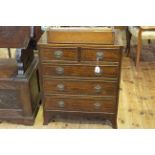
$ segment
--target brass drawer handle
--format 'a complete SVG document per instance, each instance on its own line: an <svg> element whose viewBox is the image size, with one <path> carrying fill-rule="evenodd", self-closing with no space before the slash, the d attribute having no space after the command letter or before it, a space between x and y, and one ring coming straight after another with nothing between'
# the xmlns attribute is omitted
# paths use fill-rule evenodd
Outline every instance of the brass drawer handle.
<svg viewBox="0 0 155 155"><path fill-rule="evenodd" d="M60 50L58 50L54 52L54 56L56 59L60 59L63 55L63 52Z"/></svg>
<svg viewBox="0 0 155 155"><path fill-rule="evenodd" d="M59 101L58 103L58 107L63 108L64 108L65 104L64 101Z"/></svg>
<svg viewBox="0 0 155 155"><path fill-rule="evenodd" d="M102 51L98 51L96 54L96 59L99 60L103 60L104 56L104 53Z"/></svg>
<svg viewBox="0 0 155 155"><path fill-rule="evenodd" d="M65 74L64 73L64 68L62 67L56 67L56 74L61 75Z"/></svg>
<svg viewBox="0 0 155 155"><path fill-rule="evenodd" d="M57 87L58 90L60 91L64 91L64 84L58 84Z"/></svg>
<svg viewBox="0 0 155 155"><path fill-rule="evenodd" d="M102 87L100 85L96 85L94 88L96 93L100 93L102 91Z"/></svg>
<svg viewBox="0 0 155 155"><path fill-rule="evenodd" d="M101 104L99 102L95 102L97 103L94 103L94 107L97 111L98 110L101 108Z"/></svg>

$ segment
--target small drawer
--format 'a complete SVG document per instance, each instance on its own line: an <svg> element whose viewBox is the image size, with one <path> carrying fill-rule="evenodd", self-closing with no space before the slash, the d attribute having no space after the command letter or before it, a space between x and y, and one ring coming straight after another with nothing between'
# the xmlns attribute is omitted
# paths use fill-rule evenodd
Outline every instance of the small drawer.
<svg viewBox="0 0 155 155"><path fill-rule="evenodd" d="M118 62L120 61L121 53L120 49L116 48L82 48L81 53L81 61L96 61L98 60L102 62L102 61L113 62Z"/></svg>
<svg viewBox="0 0 155 155"><path fill-rule="evenodd" d="M89 112L96 112L115 113L116 110L115 99L111 98L106 99L102 98L96 99L85 98L81 98L77 97L73 98L58 96L57 97L53 96L45 96L45 102L44 100L45 109L52 110L74 111Z"/></svg>
<svg viewBox="0 0 155 155"><path fill-rule="evenodd" d="M115 81L109 81L89 80L85 80L67 79L54 79L44 78L43 81L43 86L45 94L60 94L77 95L94 95L111 96L116 96L117 94L117 82Z"/></svg>
<svg viewBox="0 0 155 155"><path fill-rule="evenodd" d="M81 77L104 77L117 78L119 73L119 67L116 65L100 65L100 73L96 73L95 71L95 67L94 65L90 65L82 64L84 65L79 64L75 65L64 64L43 64L42 67L42 71L44 76L58 76L62 77L66 76Z"/></svg>
<svg viewBox="0 0 155 155"><path fill-rule="evenodd" d="M78 52L77 48L46 48L44 49L40 49L40 56L42 61L50 61L54 60L59 61L77 61L78 59Z"/></svg>

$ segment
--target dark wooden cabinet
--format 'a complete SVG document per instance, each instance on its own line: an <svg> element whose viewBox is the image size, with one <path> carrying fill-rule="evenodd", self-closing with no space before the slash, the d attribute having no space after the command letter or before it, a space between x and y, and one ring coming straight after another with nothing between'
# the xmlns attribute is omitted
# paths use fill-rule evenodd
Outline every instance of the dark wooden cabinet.
<svg viewBox="0 0 155 155"><path fill-rule="evenodd" d="M28 26L21 27L15 26L11 27L7 26L2 26L4 27L0 27L0 48L16 48L16 58L0 59L0 120L11 121L9 122L19 123L27 125L33 125L39 106L41 99L41 95L39 74L38 57L35 57L33 51L35 47L33 46L32 41L34 42L35 39L32 33L34 34L32 27Z"/></svg>
<svg viewBox="0 0 155 155"><path fill-rule="evenodd" d="M31 35L31 27L29 26L0 26L0 47L3 48L22 48L26 47L29 42Z"/></svg>
<svg viewBox="0 0 155 155"><path fill-rule="evenodd" d="M36 57L31 64L28 67L22 78L18 77L17 76L13 74L9 75L5 74L5 77L0 77L0 120L6 120L11 122L24 124L27 125L33 125L39 106L40 100L41 100L39 79L39 73L38 60ZM17 65L15 70L17 71ZM5 69L5 66L2 67ZM9 71L12 72L13 70Z"/></svg>
<svg viewBox="0 0 155 155"><path fill-rule="evenodd" d="M91 37L84 40L86 32L81 32L79 27L80 34L77 34L77 29L76 32L77 38L74 35L72 42L72 33L68 34L69 36L69 43L66 37L65 42L64 39L66 35L67 27L64 34L60 32L62 32L61 28L58 30L44 33L38 44L39 48L40 60L40 66L41 70L40 75L42 81L44 113L44 124L48 124L52 117L58 115L64 117L77 117L77 116L107 119L111 121L113 128L117 128L117 114L119 91L120 70L121 62L122 46L118 41L119 35L115 35L115 37L112 37L114 32L112 34L108 33L109 34L104 36L106 37L110 36L110 39L116 39L114 40L108 40L106 43L106 38L101 37L102 36L97 29L91 31L91 27L89 30ZM95 72L95 67L99 67L100 72ZM52 39L52 33L54 32L54 36ZM59 35L65 35L61 37ZM77 43L75 39L78 39ZM89 39L92 41L89 43ZM96 36L96 31L98 33ZM78 38L80 36L83 38ZM100 36L100 38L95 37ZM55 32L59 31L59 33Z"/></svg>

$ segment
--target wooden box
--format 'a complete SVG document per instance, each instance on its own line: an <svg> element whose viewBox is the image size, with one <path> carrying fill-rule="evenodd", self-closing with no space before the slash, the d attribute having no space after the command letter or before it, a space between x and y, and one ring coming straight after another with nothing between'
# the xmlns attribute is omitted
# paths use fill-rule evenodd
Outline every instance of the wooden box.
<svg viewBox="0 0 155 155"><path fill-rule="evenodd" d="M58 28L51 27L47 32L47 37L48 43L76 43L76 44L80 43L97 44L113 44L114 42L114 33L112 29L113 28L105 27L64 27L66 28L62 27Z"/></svg>
<svg viewBox="0 0 155 155"><path fill-rule="evenodd" d="M39 83L40 83L38 74L39 76L38 60L36 57L29 66L26 71L23 77L24 78L18 77L16 76L17 70L17 68L15 60L11 60L11 62L9 58L9 64L6 65L7 61L7 60L0 61L0 71L1 69L0 78L0 120L4 120L27 125L32 125L34 122L34 120L38 110L41 97L40 96L40 87Z"/></svg>

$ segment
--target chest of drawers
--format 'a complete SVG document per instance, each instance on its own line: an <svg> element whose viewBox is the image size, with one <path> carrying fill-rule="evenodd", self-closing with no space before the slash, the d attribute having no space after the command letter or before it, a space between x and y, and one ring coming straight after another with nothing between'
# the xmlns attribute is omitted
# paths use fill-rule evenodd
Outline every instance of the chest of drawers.
<svg viewBox="0 0 155 155"><path fill-rule="evenodd" d="M120 77L121 55L121 46L119 43L104 45L106 44L81 43L83 44L77 43L48 43L47 37L47 33L45 32L40 40L38 44L39 48L40 61L42 85L42 90L44 110L44 124L48 124L52 117L58 114L59 116L66 117L82 116L83 117L101 118L109 120L112 124L113 129L117 127L117 110L118 106L119 86ZM95 67L99 67L100 72L95 72Z"/></svg>

